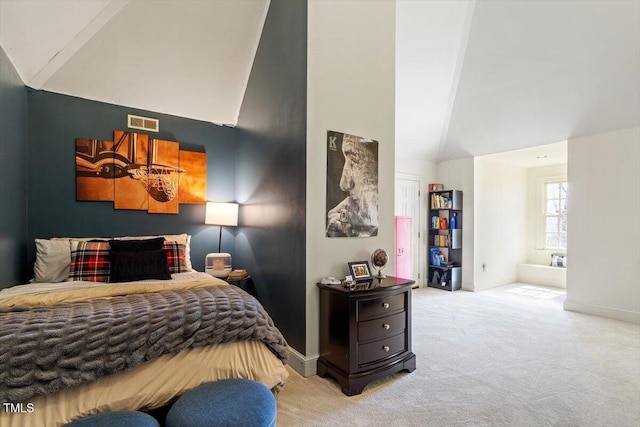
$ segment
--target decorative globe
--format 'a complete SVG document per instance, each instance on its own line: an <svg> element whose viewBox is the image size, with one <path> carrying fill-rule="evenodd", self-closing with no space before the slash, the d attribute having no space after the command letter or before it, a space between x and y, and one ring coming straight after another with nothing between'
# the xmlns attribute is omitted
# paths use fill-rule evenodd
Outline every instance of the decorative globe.
<svg viewBox="0 0 640 427"><path fill-rule="evenodd" d="M384 278L387 276L382 275L382 270L386 265L389 259L387 252L383 249L377 249L373 251L371 257L371 261L373 266L378 269L376 277L379 278Z"/></svg>

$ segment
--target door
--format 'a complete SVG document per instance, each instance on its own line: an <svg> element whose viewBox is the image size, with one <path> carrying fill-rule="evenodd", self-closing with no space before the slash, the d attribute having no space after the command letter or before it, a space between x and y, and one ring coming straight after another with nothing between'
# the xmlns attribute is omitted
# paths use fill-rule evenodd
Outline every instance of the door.
<svg viewBox="0 0 640 427"><path fill-rule="evenodd" d="M395 215L411 218L411 236L410 240L411 244L410 257L410 276L404 277L415 280L419 283L420 278L421 264L419 260L420 252L419 248L420 242L419 230L420 222L420 182L418 179L396 178L396 202ZM399 277L402 277L396 272Z"/></svg>

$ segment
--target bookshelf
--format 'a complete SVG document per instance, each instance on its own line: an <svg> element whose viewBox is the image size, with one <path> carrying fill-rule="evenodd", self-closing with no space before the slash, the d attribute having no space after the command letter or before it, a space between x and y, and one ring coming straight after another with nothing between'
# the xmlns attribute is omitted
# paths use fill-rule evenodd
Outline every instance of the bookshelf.
<svg viewBox="0 0 640 427"><path fill-rule="evenodd" d="M461 289L462 245L462 236L463 216L462 203L463 199L462 191L456 190L429 191L429 216L428 220L429 228L428 243L429 247L428 256L428 286L445 290L452 291Z"/></svg>

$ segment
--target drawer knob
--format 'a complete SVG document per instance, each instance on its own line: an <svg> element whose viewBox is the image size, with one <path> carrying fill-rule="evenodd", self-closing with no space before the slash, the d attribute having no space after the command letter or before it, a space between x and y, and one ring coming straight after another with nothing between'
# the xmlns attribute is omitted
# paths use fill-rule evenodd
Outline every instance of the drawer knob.
<svg viewBox="0 0 640 427"><path fill-rule="evenodd" d="M385 345L382 347L383 351L388 352L390 349L390 347L386 345Z"/></svg>
<svg viewBox="0 0 640 427"><path fill-rule="evenodd" d="M385 323L382 325L383 329L389 330L390 329L390 325Z"/></svg>
<svg viewBox="0 0 640 427"><path fill-rule="evenodd" d="M386 303L386 302L382 304L382 307L386 309L390 308L389 307L389 303Z"/></svg>

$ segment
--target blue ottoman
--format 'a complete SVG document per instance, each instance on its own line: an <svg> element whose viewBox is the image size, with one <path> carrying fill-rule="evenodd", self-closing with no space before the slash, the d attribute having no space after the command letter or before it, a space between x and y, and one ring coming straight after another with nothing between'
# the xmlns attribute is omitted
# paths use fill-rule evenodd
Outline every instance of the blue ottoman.
<svg viewBox="0 0 640 427"><path fill-rule="evenodd" d="M176 401L168 412L166 419L166 427L243 427L276 427L277 408L275 398L271 391L261 383L245 379L227 379L203 384L187 392Z"/></svg>
<svg viewBox="0 0 640 427"><path fill-rule="evenodd" d="M106 412L93 415L73 421L64 427L160 427L159 423L151 415L137 411L115 411L111 412Z"/></svg>

